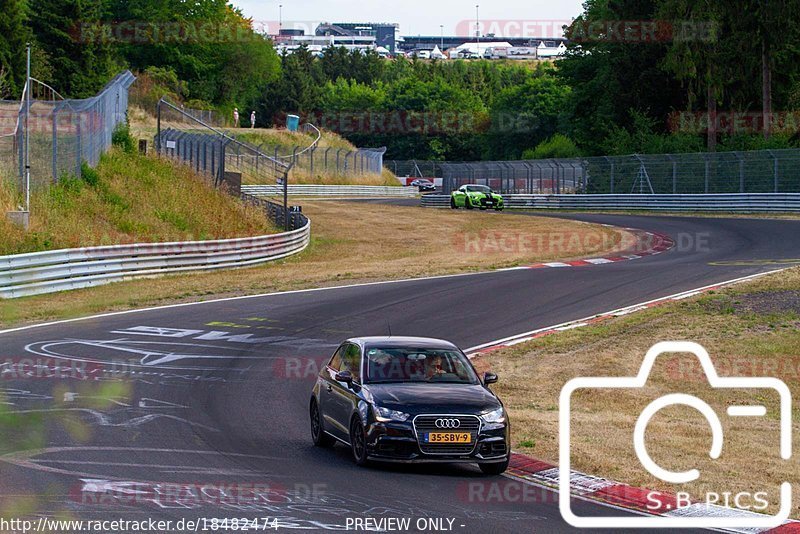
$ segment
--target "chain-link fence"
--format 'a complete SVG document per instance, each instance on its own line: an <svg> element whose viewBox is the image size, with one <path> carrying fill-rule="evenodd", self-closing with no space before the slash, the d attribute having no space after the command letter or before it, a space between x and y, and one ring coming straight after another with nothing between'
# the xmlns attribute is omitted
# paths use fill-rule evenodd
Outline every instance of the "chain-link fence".
<svg viewBox="0 0 800 534"><path fill-rule="evenodd" d="M25 177L26 145L30 164L30 181L32 189L56 182L64 175L80 176L82 161L92 166L97 164L102 153L111 146L114 129L125 120L128 107L128 89L135 79L131 72L127 71L117 75L97 96L86 99L62 99L58 93L44 83L32 79L25 91L30 87L31 97L29 106L24 95L21 102L0 101L0 165L7 176L17 178L20 191L25 188Z"/></svg>
<svg viewBox="0 0 800 534"><path fill-rule="evenodd" d="M598 158L587 158L584 163L587 178L585 188L587 193L654 193L658 194L679 193L693 194L714 193L777 193L800 192L800 150L795 149L708 153L644 155Z"/></svg>
<svg viewBox="0 0 800 534"><path fill-rule="evenodd" d="M800 149L771 150L707 153L640 155L520 161L442 163L444 193L448 193L466 183L486 184L501 193L514 194L565 194L570 193L645 194L768 193L800 192Z"/></svg>
<svg viewBox="0 0 800 534"><path fill-rule="evenodd" d="M321 175L331 175L341 177L349 177L370 174L381 174L383 167L383 158L386 148L360 148L353 150L346 148L325 147L313 144L310 137L309 144L302 146L294 146L263 144L254 147L258 150L268 154L275 159L291 163L293 167L293 172L304 177L311 178ZM311 124L302 126L312 134L315 129Z"/></svg>
<svg viewBox="0 0 800 534"><path fill-rule="evenodd" d="M444 173L442 165L444 162L438 161L416 160L385 160L384 167L388 169L398 177L421 178L442 178Z"/></svg>
<svg viewBox="0 0 800 534"><path fill-rule="evenodd" d="M271 183L258 180L263 163L270 165L270 161L292 166L293 180L315 182L319 176L350 177L372 174L380 175L383 168L383 158L386 148L360 148L354 149L319 146L319 131L311 124L302 124L301 131L309 134L308 143L301 145L285 145L268 142L262 143L251 142L257 132L251 129L230 129L224 122L220 125L217 115L200 110L189 109L171 103L169 110L161 106L163 127L176 127L183 130L192 126L186 124L187 120L194 119L198 123L221 131L238 142L229 146L228 156L236 158L237 165L245 165L252 168L252 172L246 172L245 177L248 183L255 184ZM254 154L261 154L260 158Z"/></svg>
<svg viewBox="0 0 800 534"><path fill-rule="evenodd" d="M289 231L304 226L307 220L301 214L289 210L287 195L288 174L293 166L261 152L255 147L203 122L172 103L162 100L158 106L158 129L154 141L158 154L175 159L189 166L196 172L209 178L216 187L223 187L247 202L263 207L269 219ZM240 191L241 179L246 176L258 183L275 185L275 197L283 197L282 204L254 197Z"/></svg>
<svg viewBox="0 0 800 534"><path fill-rule="evenodd" d="M586 178L585 170L580 160L531 160L526 161L463 162L457 163L440 163L443 180L443 193L447 194L465 184L479 184L486 185L501 193L510 194L528 193L549 194L575 193L581 191Z"/></svg>

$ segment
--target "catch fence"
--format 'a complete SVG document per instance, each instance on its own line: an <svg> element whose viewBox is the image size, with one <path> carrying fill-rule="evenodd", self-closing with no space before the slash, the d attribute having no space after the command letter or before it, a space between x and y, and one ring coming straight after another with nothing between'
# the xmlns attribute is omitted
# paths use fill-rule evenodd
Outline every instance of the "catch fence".
<svg viewBox="0 0 800 534"><path fill-rule="evenodd" d="M207 177L217 187L222 187L246 201L261 206L270 219L288 231L304 226L308 220L301 214L288 209L288 176L292 166L261 152L257 148L197 119L172 103L162 99L158 106L158 125L154 143L159 154L182 162L199 174ZM282 204L254 196L241 191L241 181L246 176L255 183L270 184L274 186L275 197L283 197Z"/></svg>
<svg viewBox="0 0 800 534"><path fill-rule="evenodd" d="M99 161L100 155L110 147L114 130L125 121L128 108L128 91L135 78L129 70L114 77L96 96L85 99L65 99L49 86L33 78L26 84L21 101L0 101L0 173L7 178L16 178L19 191L26 190L25 163L27 158L30 163L30 186L34 189L56 182L66 175L80 176L83 161L94 167ZM30 101L26 98L30 91Z"/></svg>
<svg viewBox="0 0 800 534"><path fill-rule="evenodd" d="M768 150L708 153L638 155L518 161L443 163L443 192L448 193L464 184L471 183L487 185L501 193L514 194L720 194L747 193L789 193L800 192L800 149Z"/></svg>

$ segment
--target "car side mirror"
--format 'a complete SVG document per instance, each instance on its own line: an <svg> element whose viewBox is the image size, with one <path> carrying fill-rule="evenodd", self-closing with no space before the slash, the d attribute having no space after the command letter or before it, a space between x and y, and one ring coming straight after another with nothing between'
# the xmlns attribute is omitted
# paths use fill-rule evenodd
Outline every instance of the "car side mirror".
<svg viewBox="0 0 800 534"><path fill-rule="evenodd" d="M485 374L484 372L484 384L487 385L495 383L498 381L498 376L495 374L490 372L486 372Z"/></svg>
<svg viewBox="0 0 800 534"><path fill-rule="evenodd" d="M336 381L345 383L352 386L353 378L351 371L341 371L336 373L334 377Z"/></svg>

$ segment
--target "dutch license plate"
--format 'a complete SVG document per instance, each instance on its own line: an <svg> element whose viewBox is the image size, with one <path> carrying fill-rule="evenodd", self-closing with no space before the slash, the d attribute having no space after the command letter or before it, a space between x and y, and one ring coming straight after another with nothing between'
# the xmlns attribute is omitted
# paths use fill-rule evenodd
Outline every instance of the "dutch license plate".
<svg viewBox="0 0 800 534"><path fill-rule="evenodd" d="M426 439L425 441L429 443L471 443L471 434L468 432L447 432L445 433L429 433L425 435Z"/></svg>

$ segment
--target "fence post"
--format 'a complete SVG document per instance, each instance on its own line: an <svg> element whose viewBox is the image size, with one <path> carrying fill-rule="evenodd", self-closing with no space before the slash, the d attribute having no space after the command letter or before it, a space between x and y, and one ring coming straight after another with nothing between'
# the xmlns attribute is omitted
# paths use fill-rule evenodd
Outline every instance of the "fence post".
<svg viewBox="0 0 800 534"><path fill-rule="evenodd" d="M58 112L59 104L55 104L52 114L52 170L53 184L56 184L58 180L58 172L57 168L58 162L58 137L57 133L58 123Z"/></svg>
<svg viewBox="0 0 800 534"><path fill-rule="evenodd" d="M555 167L555 178L556 194L561 194L561 169L560 165L557 160L551 160Z"/></svg>
<svg viewBox="0 0 800 534"><path fill-rule="evenodd" d="M587 195L588 191L588 175L587 168L588 164L585 160L581 160L580 164L581 166L582 184L582 193Z"/></svg>
<svg viewBox="0 0 800 534"><path fill-rule="evenodd" d="M607 157L606 158L610 163L610 194L614 194L615 190L615 160L614 160Z"/></svg>
<svg viewBox="0 0 800 534"><path fill-rule="evenodd" d="M768 152L773 159L773 179L774 185L773 189L775 193L779 193L779 162L777 156L771 151L773 150L768 150Z"/></svg>
<svg viewBox="0 0 800 534"><path fill-rule="evenodd" d="M709 177L710 169L708 155L704 155L705 166L704 179L704 192L707 193L709 192Z"/></svg>
<svg viewBox="0 0 800 534"><path fill-rule="evenodd" d="M76 130L76 172L76 176L81 178L82 174L81 172L82 154L82 142L81 113L79 112L75 114L77 119Z"/></svg>
<svg viewBox="0 0 800 534"><path fill-rule="evenodd" d="M285 171L282 178L283 182L283 214L285 231L289 231L290 228L289 223L288 196L288 171Z"/></svg>
<svg viewBox="0 0 800 534"><path fill-rule="evenodd" d="M161 99L157 104L157 134L156 138L157 140L156 145L157 153L160 157L162 148L161 135Z"/></svg>
<svg viewBox="0 0 800 534"><path fill-rule="evenodd" d="M739 187L740 193L744 193L745 191L744 165L744 159L740 152L734 152L739 161Z"/></svg>
<svg viewBox="0 0 800 534"><path fill-rule="evenodd" d="M672 165L672 193L675 194L676 192L676 162L673 155L671 154L666 154L666 156L671 163Z"/></svg>

